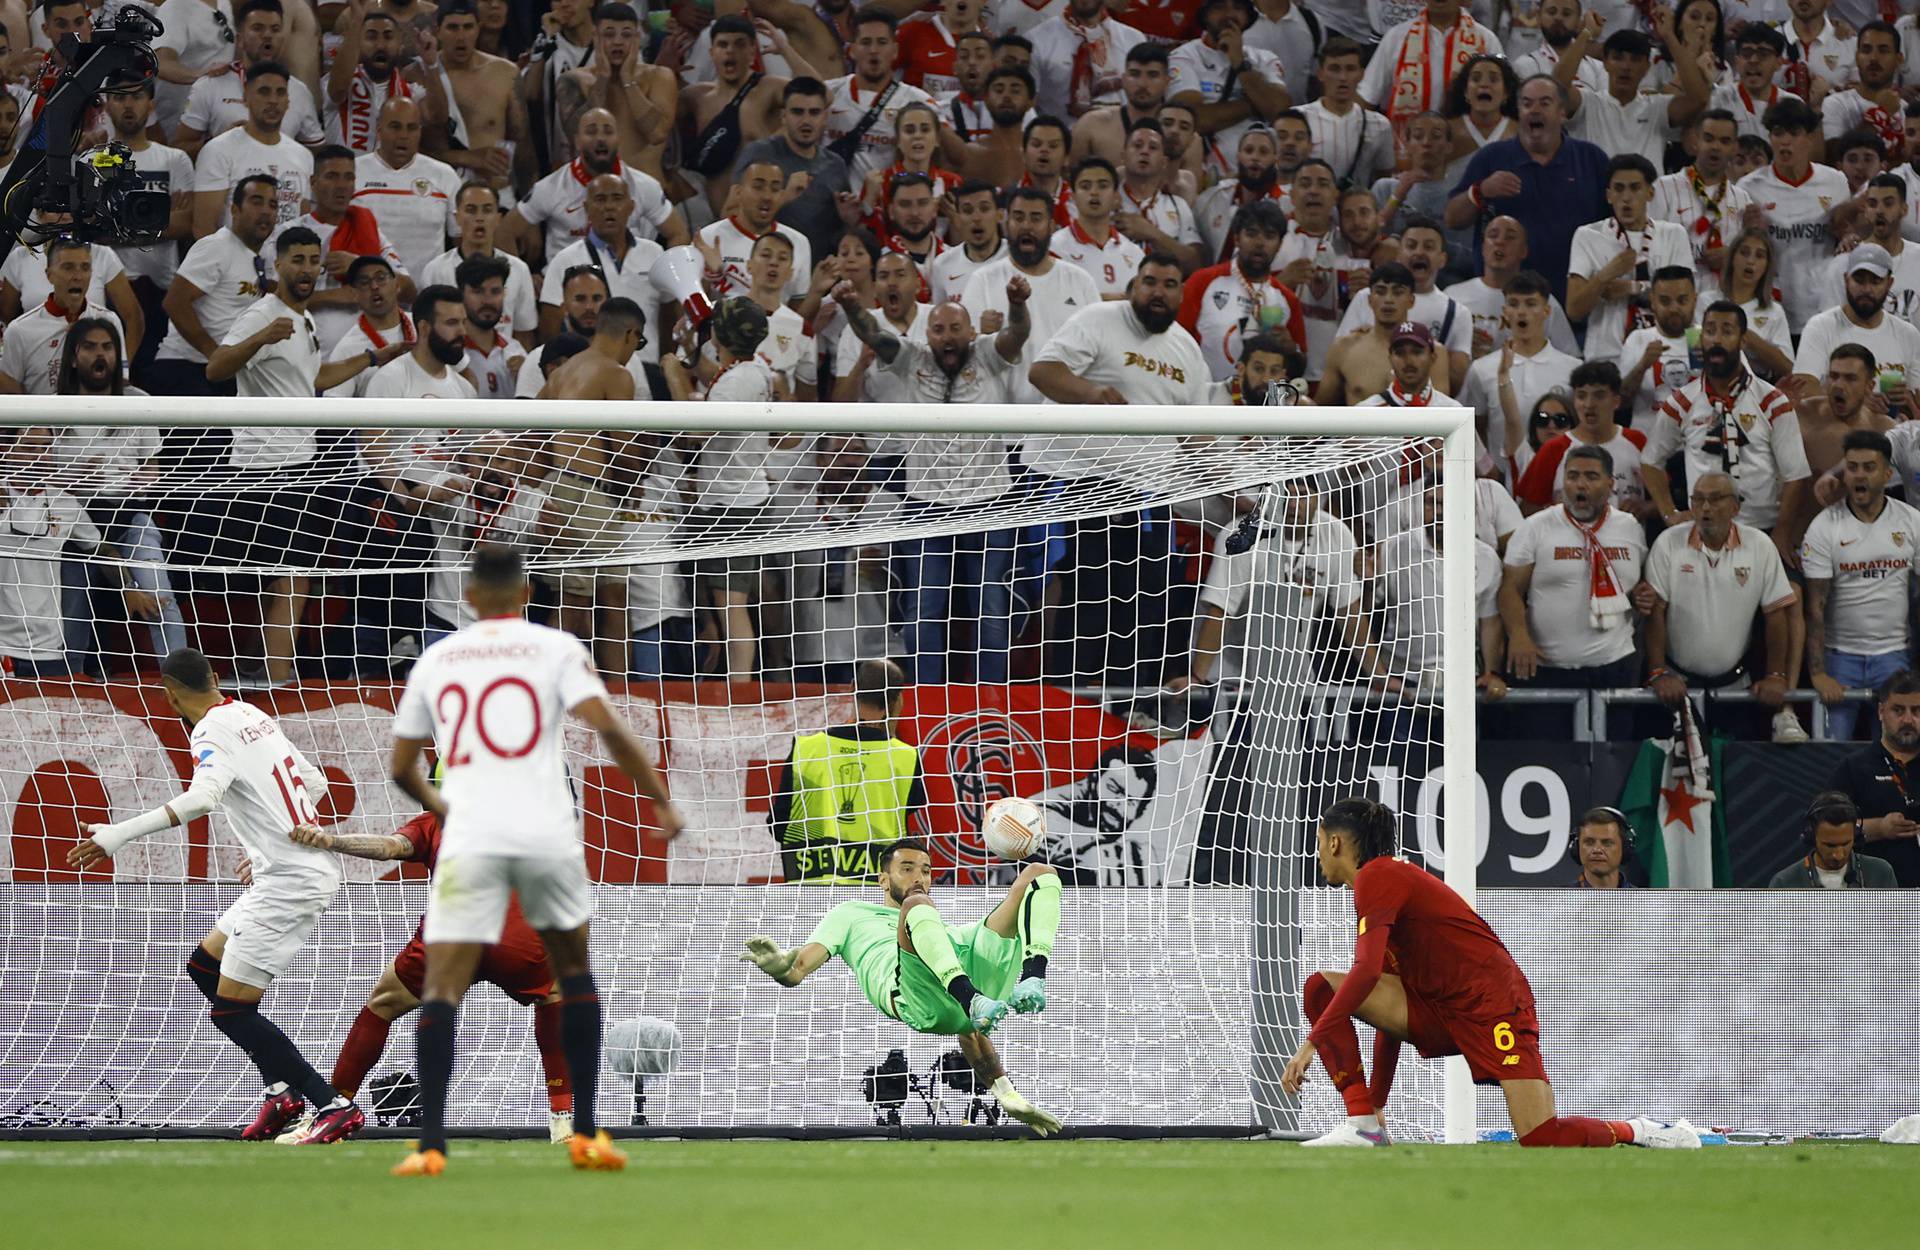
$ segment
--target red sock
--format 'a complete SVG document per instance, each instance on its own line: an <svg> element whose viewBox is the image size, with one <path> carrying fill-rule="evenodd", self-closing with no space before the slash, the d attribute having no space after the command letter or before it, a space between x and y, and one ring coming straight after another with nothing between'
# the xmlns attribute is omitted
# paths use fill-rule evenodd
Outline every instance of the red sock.
<svg viewBox="0 0 1920 1250"><path fill-rule="evenodd" d="M358 1014L342 1047L333 1070L331 1083L342 1096L352 1098L359 1089L367 1074L380 1058L388 1039L391 1023L364 1006Z"/></svg>
<svg viewBox="0 0 1920 1250"><path fill-rule="evenodd" d="M1331 1081L1340 1092L1349 1116L1368 1116L1374 1114L1361 1063L1357 1031L1349 1017L1327 1036L1313 1044ZM1308 978L1303 988L1303 1006L1310 1025L1315 1025L1333 999L1335 991L1323 975L1317 972Z"/></svg>
<svg viewBox="0 0 1920 1250"><path fill-rule="evenodd" d="M1557 1117L1543 1123L1519 1140L1522 1147L1610 1147L1616 1144L1627 1144L1635 1141L1631 1126L1624 1122L1578 1117Z"/></svg>
<svg viewBox="0 0 1920 1250"><path fill-rule="evenodd" d="M1401 1050L1401 1042L1384 1031L1375 1030L1372 1074L1368 1089L1370 1102L1377 1113L1383 1112L1394 1081Z"/></svg>
<svg viewBox="0 0 1920 1250"><path fill-rule="evenodd" d="M565 1055L562 1045L561 1006L556 1002L543 1001L533 1006L534 1034L544 1074L550 1109L553 1113L571 1112L573 1102Z"/></svg>

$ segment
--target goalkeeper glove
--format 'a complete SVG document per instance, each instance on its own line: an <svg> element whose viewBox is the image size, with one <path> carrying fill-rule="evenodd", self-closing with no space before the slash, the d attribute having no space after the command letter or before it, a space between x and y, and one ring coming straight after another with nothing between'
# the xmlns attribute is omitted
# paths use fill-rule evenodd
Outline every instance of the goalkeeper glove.
<svg viewBox="0 0 1920 1250"><path fill-rule="evenodd" d="M984 994L976 993L967 1011L971 1022L976 1031L984 1035L990 1033L1004 1018L1010 1009L1007 1003L989 997Z"/></svg>
<svg viewBox="0 0 1920 1250"><path fill-rule="evenodd" d="M1062 1126L1058 1119L1027 1101L1012 1085L1009 1079L1003 1075L994 1082L991 1091L1002 1108L1008 1115L1032 1128L1038 1136L1045 1137L1059 1132Z"/></svg>
<svg viewBox="0 0 1920 1250"><path fill-rule="evenodd" d="M754 963L763 973L782 983L795 962L795 952L780 949L769 937L757 936L748 939L746 943L746 953L740 956L740 961Z"/></svg>
<svg viewBox="0 0 1920 1250"><path fill-rule="evenodd" d="M1020 981L1009 996L1007 1003L1012 1011L1019 1014L1030 1014L1044 1011L1046 1004L1046 984L1043 978L1029 977Z"/></svg>

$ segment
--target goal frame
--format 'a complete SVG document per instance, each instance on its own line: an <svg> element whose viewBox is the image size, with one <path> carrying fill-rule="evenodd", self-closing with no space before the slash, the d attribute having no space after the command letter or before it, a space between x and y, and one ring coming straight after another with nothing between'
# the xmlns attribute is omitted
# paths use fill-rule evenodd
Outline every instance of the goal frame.
<svg viewBox="0 0 1920 1250"><path fill-rule="evenodd" d="M1471 905L1476 902L1479 841L1477 805L1474 521L1476 433L1473 411L1456 405L1413 408L1178 406L867 405L854 410L827 403L748 404L664 401L601 402L588 406L519 399L459 403L380 399L251 399L166 396L15 396L0 403L0 426L431 428L478 424L469 414L483 407L487 427L511 430L594 430L811 434L858 432L893 435L1077 435L1434 438L1442 440L1442 558L1441 823L1449 853L1458 829L1470 854L1446 853L1443 879ZM1278 1095L1279 1043L1295 1030L1285 1026L1264 1041L1256 1036L1248 1078L1250 1098L1265 1127L1287 1136L1298 1131L1296 1102ZM1476 1091L1462 1057L1445 1059L1443 1119L1445 1141L1465 1144L1476 1140ZM467 419L449 423L455 411Z"/></svg>

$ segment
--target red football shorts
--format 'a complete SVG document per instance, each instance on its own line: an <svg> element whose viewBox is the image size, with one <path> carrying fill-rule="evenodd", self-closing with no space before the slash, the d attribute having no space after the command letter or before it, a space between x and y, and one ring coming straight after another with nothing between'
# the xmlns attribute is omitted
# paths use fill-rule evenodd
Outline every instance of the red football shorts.
<svg viewBox="0 0 1920 1250"><path fill-rule="evenodd" d="M492 983L513 1000L524 1005L532 1005L542 1001L551 993L554 982L541 939L522 919L510 915L503 930L501 942L485 947L475 974L475 980ZM393 966L400 983L416 998L422 997L425 969L425 945L419 927L394 961Z"/></svg>
<svg viewBox="0 0 1920 1250"><path fill-rule="evenodd" d="M1456 1054L1465 1056L1475 1084L1494 1085L1506 1080L1548 1080L1539 1052L1539 1028L1535 1007L1528 1005L1502 1016L1465 1016L1438 1008L1408 988L1406 992L1410 1040L1423 1057L1434 1058Z"/></svg>

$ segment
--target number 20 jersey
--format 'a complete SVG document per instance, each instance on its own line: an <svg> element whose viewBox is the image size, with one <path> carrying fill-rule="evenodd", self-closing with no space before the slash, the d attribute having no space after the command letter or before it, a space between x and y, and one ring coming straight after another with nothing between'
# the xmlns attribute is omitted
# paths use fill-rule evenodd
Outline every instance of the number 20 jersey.
<svg viewBox="0 0 1920 1250"><path fill-rule="evenodd" d="M396 737L432 740L443 769L441 792L449 810L441 842L441 858L469 855L557 858L581 854L579 819L564 757L564 726L571 709L607 694L584 645L573 635L514 617L480 620L428 648L413 669L394 720Z"/></svg>

